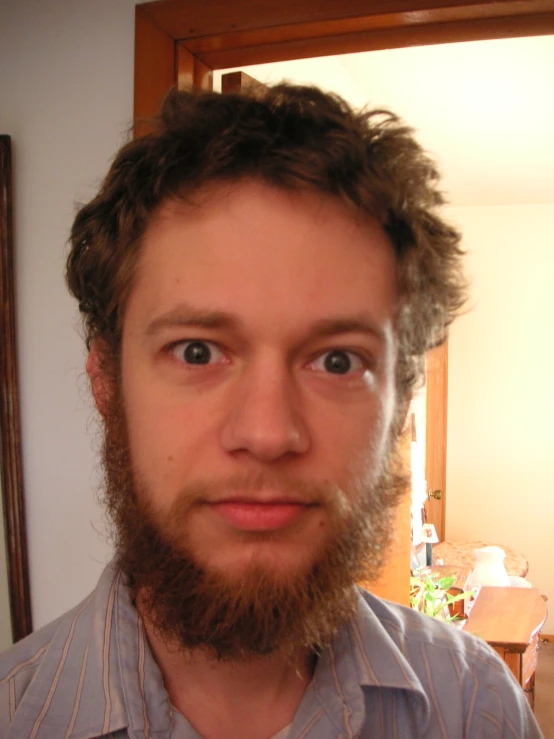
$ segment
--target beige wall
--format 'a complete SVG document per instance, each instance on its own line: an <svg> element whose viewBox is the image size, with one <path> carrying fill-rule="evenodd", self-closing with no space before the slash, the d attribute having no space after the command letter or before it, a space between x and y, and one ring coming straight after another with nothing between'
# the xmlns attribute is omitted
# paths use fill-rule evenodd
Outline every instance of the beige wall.
<svg viewBox="0 0 554 739"><path fill-rule="evenodd" d="M553 205L458 208L451 211L463 230L468 253L468 269L472 278L470 311L453 326L449 352L449 388L446 533L448 539L484 539L514 547L524 553L530 562L529 580L554 602L554 422L554 209ZM554 611L553 607L545 632L554 634Z"/></svg>

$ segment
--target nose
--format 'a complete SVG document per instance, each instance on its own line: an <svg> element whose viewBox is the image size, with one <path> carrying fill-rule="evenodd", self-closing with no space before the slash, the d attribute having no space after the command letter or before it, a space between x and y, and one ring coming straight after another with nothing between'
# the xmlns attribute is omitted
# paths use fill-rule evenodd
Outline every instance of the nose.
<svg viewBox="0 0 554 739"><path fill-rule="evenodd" d="M228 453L247 452L260 461L267 463L275 461L288 454L301 454L306 452L310 445L308 430L302 416L296 385L289 369L277 362L259 362L247 369L233 387L231 403L221 431L221 444Z"/></svg>

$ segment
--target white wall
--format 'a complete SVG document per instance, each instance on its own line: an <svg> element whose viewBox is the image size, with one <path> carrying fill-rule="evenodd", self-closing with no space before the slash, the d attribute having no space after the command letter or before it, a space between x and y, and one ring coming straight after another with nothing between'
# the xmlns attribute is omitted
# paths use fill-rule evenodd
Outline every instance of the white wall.
<svg viewBox="0 0 554 739"><path fill-rule="evenodd" d="M553 238L554 203L550 205L463 208L453 209L453 214L463 231L468 254L468 267L472 280L470 311L453 326L449 347L449 383L446 530L447 539L482 539L510 546L524 553L530 563L529 580L554 602L554 563L552 542L554 515L554 252ZM554 633L553 608L544 629L545 633Z"/></svg>
<svg viewBox="0 0 554 739"><path fill-rule="evenodd" d="M110 550L93 528L102 528L102 513L94 501L95 480L90 406L83 381L84 350L76 328L76 308L63 282L65 247L76 200L89 199L132 118L134 0L0 0L0 132L13 136L15 179L14 187L18 350L20 371L24 476L28 530L33 619L37 628L74 605L92 589Z"/></svg>

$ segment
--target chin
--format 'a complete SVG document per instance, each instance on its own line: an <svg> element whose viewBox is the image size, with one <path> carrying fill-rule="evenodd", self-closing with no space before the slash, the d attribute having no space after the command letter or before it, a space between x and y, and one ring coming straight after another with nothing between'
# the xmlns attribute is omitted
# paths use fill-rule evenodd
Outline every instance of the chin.
<svg viewBox="0 0 554 739"><path fill-rule="evenodd" d="M253 572L262 572L277 583L285 583L292 578L308 574L317 563L318 559L316 553L299 553L297 548L293 551L288 552L282 551L283 547L258 542L250 546L246 545L240 552L232 553L227 550L218 557L214 557L212 552L204 556L200 553L194 557L199 566L208 573L234 579L239 582L246 576Z"/></svg>

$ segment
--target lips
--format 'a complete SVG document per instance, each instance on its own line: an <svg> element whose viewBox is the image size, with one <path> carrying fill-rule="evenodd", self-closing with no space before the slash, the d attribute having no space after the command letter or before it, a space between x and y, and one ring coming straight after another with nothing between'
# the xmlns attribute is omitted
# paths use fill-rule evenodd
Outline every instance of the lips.
<svg viewBox="0 0 554 739"><path fill-rule="evenodd" d="M282 529L291 524L313 507L309 504L284 500L261 501L247 500L225 500L210 504L210 508L214 511L233 527L243 531L272 531Z"/></svg>

